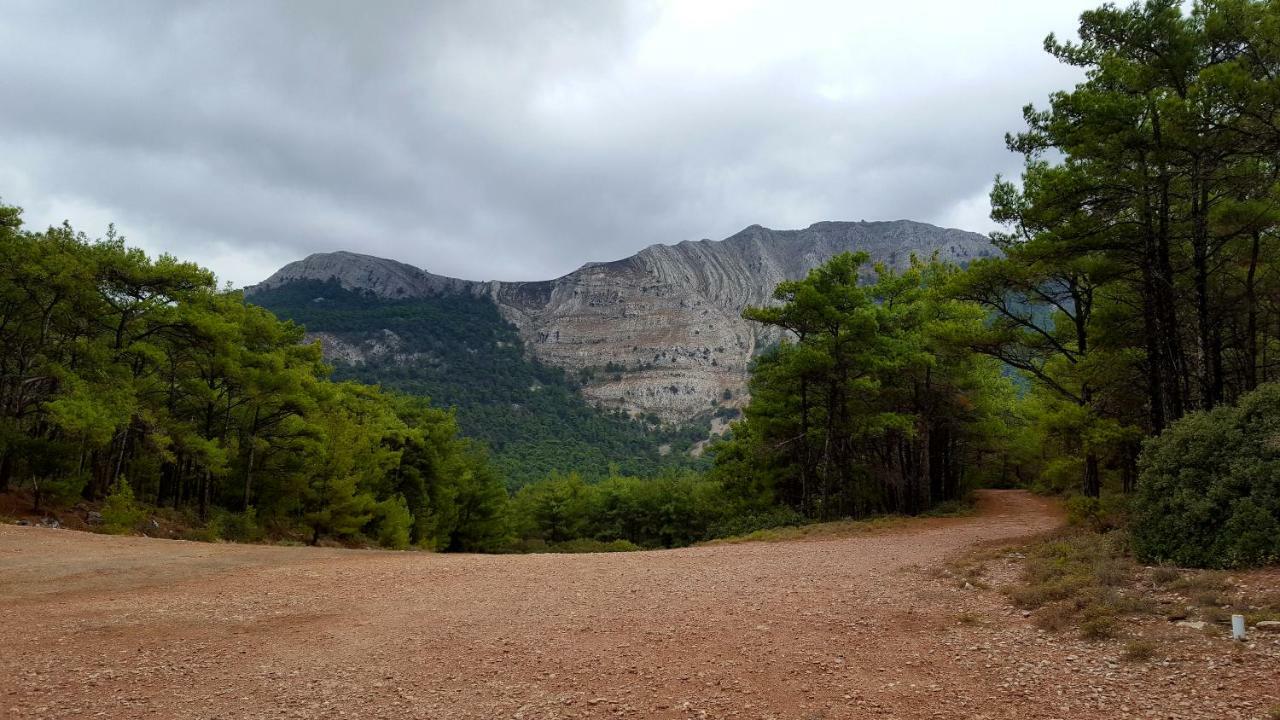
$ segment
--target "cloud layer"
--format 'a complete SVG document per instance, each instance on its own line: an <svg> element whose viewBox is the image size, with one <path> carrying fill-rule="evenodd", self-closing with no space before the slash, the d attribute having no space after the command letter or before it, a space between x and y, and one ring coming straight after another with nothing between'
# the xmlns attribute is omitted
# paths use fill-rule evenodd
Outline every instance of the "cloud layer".
<svg viewBox="0 0 1280 720"><path fill-rule="evenodd" d="M1003 148L1002 135L1020 125L1020 107L1074 82L1075 71L1056 65L1040 48L1046 33L1070 34L1080 11L1097 2L901 0L897 3L700 1L666 3L496 0L472 3L224 2L0 0L0 159L0 199L24 206L33 226L68 220L94 235L113 221L134 243L202 261L235 285L259 281L281 264L313 252L348 249L395 258L438 273L476 279L538 279L558 276L588 261L621 258L651 243L724 237L752 223L787 229L822 220L914 219L977 230L989 229L985 195L995 172L1016 172L1017 160Z"/></svg>

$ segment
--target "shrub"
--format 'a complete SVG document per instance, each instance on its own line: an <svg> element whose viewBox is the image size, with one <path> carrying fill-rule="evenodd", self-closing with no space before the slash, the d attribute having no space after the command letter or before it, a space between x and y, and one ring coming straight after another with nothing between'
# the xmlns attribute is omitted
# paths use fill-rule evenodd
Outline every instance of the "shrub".
<svg viewBox="0 0 1280 720"><path fill-rule="evenodd" d="M32 480L34 505L36 510L41 510L50 507L56 508L73 504L79 499L87 483L87 475L74 473L66 475Z"/></svg>
<svg viewBox="0 0 1280 720"><path fill-rule="evenodd" d="M712 524L708 529L708 538L718 538L748 535L757 531L783 527L804 525L810 522L796 510L786 506L777 506L762 511L733 515Z"/></svg>
<svg viewBox="0 0 1280 720"><path fill-rule="evenodd" d="M1080 495L1072 495L1066 502L1067 518L1069 525L1085 527L1098 533L1125 527L1128 508L1126 496L1118 494L1108 494L1099 499Z"/></svg>
<svg viewBox="0 0 1280 720"><path fill-rule="evenodd" d="M375 507L376 537L379 545L386 548L401 550L409 547L411 530L414 519L408 508L405 498L401 494L378 503Z"/></svg>
<svg viewBox="0 0 1280 720"><path fill-rule="evenodd" d="M1076 495L1069 498L1066 503L1067 517L1068 523L1073 526L1081 526L1096 530L1100 529L1101 521L1101 501L1097 498L1080 495Z"/></svg>
<svg viewBox="0 0 1280 720"><path fill-rule="evenodd" d="M1191 414L1169 427L1161 436L1148 440L1141 455L1138 493L1132 513L1134 546L1139 557L1148 562L1164 562L1193 567L1239 567L1265 564L1280 559L1280 383L1269 384L1242 398L1238 406Z"/></svg>
<svg viewBox="0 0 1280 720"><path fill-rule="evenodd" d="M107 497L101 511L104 531L113 534L123 534L135 531L145 517L145 511L137 504L131 487L125 478L121 477L117 482L113 490Z"/></svg>
<svg viewBox="0 0 1280 720"><path fill-rule="evenodd" d="M1157 647L1153 641L1147 639L1137 638L1126 643L1122 656L1124 660L1132 662L1138 662L1150 660L1155 654Z"/></svg>
<svg viewBox="0 0 1280 720"><path fill-rule="evenodd" d="M626 540L615 540L607 542L590 539L581 538L547 545L543 552L562 553L597 553L628 552L641 550L641 547Z"/></svg>
<svg viewBox="0 0 1280 720"><path fill-rule="evenodd" d="M616 476L591 485L575 474L557 476L525 486L516 494L513 504L514 528L520 539L516 549L538 539L552 545L583 538L606 542L620 539L641 547L674 547L688 545L708 537L708 529L725 515L725 501L720 483L690 473L668 472L651 479Z"/></svg>
<svg viewBox="0 0 1280 720"><path fill-rule="evenodd" d="M1116 612L1107 605L1095 604L1089 606L1082 610L1080 627L1081 637L1087 640L1095 640L1108 639L1115 636L1116 628Z"/></svg>
<svg viewBox="0 0 1280 720"><path fill-rule="evenodd" d="M1119 616L1151 611L1151 604L1143 598L1123 594L1119 587L1128 584L1134 578L1135 568L1125 557L1127 546L1121 533L1102 535L1075 531L1070 534L1046 540L1029 548L1021 583L1005 590L1018 607L1035 610L1034 623L1043 630L1060 631L1076 625L1083 639L1094 640L1115 637Z"/></svg>
<svg viewBox="0 0 1280 720"><path fill-rule="evenodd" d="M222 538L236 542L256 542L261 540L264 535L258 523L256 509L250 505L245 511L237 513L221 513L219 519L219 533Z"/></svg>
<svg viewBox="0 0 1280 720"><path fill-rule="evenodd" d="M244 512L238 513L216 508L209 511L206 519L201 521L195 513L187 513L185 520L188 526L180 533L183 540L214 543L226 541L239 542L255 542L261 540L264 535L257 523L256 510L251 507Z"/></svg>

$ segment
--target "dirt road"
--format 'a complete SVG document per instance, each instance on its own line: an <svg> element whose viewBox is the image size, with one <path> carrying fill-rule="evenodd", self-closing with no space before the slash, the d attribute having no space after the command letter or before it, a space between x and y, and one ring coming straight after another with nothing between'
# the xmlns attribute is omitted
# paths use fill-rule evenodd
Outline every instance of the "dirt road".
<svg viewBox="0 0 1280 720"><path fill-rule="evenodd" d="M1116 643L1089 644L1043 635L992 591L966 590L934 571L948 555L980 542L1025 536L1054 527L1058 519L1041 501L1019 492L990 492L978 517L919 521L876 534L833 540L749 544L608 555L472 556L202 544L0 525L0 717L225 718L265 717L460 718L656 717L661 718L966 718L1264 717L1278 688L1258 686L1269 670L1242 664L1205 682L1186 683L1188 664L1116 665Z"/></svg>

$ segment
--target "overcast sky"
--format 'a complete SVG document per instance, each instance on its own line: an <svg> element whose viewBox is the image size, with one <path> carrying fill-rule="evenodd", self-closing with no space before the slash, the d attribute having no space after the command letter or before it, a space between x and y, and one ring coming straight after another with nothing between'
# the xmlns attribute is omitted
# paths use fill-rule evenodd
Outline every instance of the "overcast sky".
<svg viewBox="0 0 1280 720"><path fill-rule="evenodd" d="M25 207L27 223L40 227L65 219L94 236L112 222L135 244L199 261L236 285L259 281L283 264L314 252L348 249L403 260L437 273L475 279L545 279L565 274L585 262L621 258L653 243L728 236L753 222L784 230L823 220L913 219L980 231L990 230L986 194L995 173L1017 174L1018 160L1003 148L1003 133L1020 127L1020 108L1077 79L1041 50L1047 32L1073 36L1079 11L1100 3L1068 0L710 1L668 2L588 0L463 2L229 2L0 0L0 200Z"/></svg>

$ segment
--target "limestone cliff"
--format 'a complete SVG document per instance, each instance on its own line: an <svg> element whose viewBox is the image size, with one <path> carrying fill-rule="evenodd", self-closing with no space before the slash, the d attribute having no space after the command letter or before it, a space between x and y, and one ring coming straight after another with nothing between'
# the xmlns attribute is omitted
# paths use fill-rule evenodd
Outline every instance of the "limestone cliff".
<svg viewBox="0 0 1280 720"><path fill-rule="evenodd" d="M589 264L559 279L539 282L474 282L436 276L403 263L344 252L316 255L284 267L258 287L275 287L296 279L338 280L345 288L366 290L387 298L423 297L446 292L467 292L490 297L518 329L530 353L540 361L589 375L584 394L601 404L659 416L666 421L685 421L722 404L737 404L743 398L750 359L763 344L774 339L740 316L745 306L765 304L779 281L801 277L836 253L865 250L875 261L902 268L913 254L961 263L995 252L983 235L908 221L889 222L822 222L802 230L776 231L754 225L722 241L705 240L652 246L622 261Z"/></svg>

